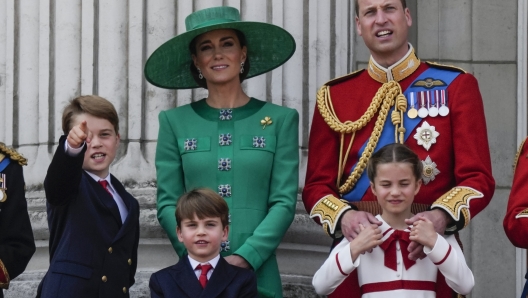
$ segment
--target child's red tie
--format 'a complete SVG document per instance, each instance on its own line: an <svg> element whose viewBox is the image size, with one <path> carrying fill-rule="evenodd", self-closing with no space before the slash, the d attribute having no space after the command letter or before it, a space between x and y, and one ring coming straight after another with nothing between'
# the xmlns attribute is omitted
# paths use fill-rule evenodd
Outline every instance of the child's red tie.
<svg viewBox="0 0 528 298"><path fill-rule="evenodd" d="M199 281L203 288L205 288L208 280L207 278L207 274L210 269L212 269L212 267L210 264L206 264L204 265L199 265L195 268L197 269L201 269L201 273L199 277Z"/></svg>

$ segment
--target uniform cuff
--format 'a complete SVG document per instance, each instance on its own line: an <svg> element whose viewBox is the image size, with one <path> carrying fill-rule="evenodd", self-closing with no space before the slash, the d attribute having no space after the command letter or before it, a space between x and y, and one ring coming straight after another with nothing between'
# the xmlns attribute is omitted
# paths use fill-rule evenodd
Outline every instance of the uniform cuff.
<svg viewBox="0 0 528 298"><path fill-rule="evenodd" d="M465 227L469 224L471 218L469 208L469 204L472 199L483 197L483 193L469 187L464 187L454 187L443 195L432 204L430 208L440 208L447 212L454 220L454 224L446 228L446 234L451 234Z"/></svg>
<svg viewBox="0 0 528 298"><path fill-rule="evenodd" d="M341 216L346 210L352 209L352 207L345 201L339 199L331 195L327 195L321 199L315 204L310 213L310 218L318 218L324 229L327 234L335 238L336 227L338 226L338 223Z"/></svg>

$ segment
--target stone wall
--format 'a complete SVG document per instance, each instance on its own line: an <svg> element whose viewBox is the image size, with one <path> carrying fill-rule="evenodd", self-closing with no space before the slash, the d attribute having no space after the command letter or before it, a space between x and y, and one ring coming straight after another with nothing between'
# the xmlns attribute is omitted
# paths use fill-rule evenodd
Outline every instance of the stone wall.
<svg viewBox="0 0 528 298"><path fill-rule="evenodd" d="M301 117L299 150L301 154L300 190L303 186L306 162L308 134L315 103L315 93L318 87L329 79L363 67L368 60L368 51L355 31L352 0L319 1L315 0L176 0L0 0L0 111L0 140L16 148L29 158L29 164L25 169L29 210L38 248L25 273L13 282L6 297L33 297L38 283L48 266L48 237L42 181L61 132L60 115L65 104L69 99L82 94L98 94L111 100L118 110L121 121L122 146L112 172L123 181L141 204L141 235L138 264L137 283L131 290L133 298L148 296L148 278L152 272L176 262L177 258L156 219L154 153L157 137L159 111L182 105L206 96L205 90L172 91L160 89L146 83L142 74L142 65L151 52L169 38L184 31L184 17L193 11L211 6L228 5L240 8L243 19L273 23L291 32L297 43L297 52L283 67L245 82L244 89L253 97L297 109ZM472 297L514 297L516 283L516 251L503 234L502 221L512 179L511 166L517 145L519 131L526 132L526 127L519 127L516 108L519 102L527 99L517 97L517 16L518 2L525 5L526 0L465 0L408 0L414 22L410 38L421 58L459 66L474 74L479 81L484 100L494 172L497 183L495 196L491 203L462 234L468 261L475 274L476 284ZM307 215L299 198L295 219L277 252L284 283L284 292L287 297L314 297L311 287L311 276L327 255L330 240Z"/></svg>

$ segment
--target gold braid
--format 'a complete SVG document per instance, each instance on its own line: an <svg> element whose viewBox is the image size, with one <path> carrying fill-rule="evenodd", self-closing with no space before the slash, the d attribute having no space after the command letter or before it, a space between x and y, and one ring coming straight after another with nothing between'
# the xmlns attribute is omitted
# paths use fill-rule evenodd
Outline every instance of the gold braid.
<svg viewBox="0 0 528 298"><path fill-rule="evenodd" d="M0 153L4 153L6 155L12 160L18 162L21 166L27 165L27 159L25 158L19 153L13 149L6 146L4 143L0 142Z"/></svg>
<svg viewBox="0 0 528 298"><path fill-rule="evenodd" d="M337 183L341 194L349 192L357 182L364 170L367 162L370 158L378 142L389 111L394 104L396 99L398 103L396 108L400 113L402 117L395 119L393 112L392 121L396 126L396 131L400 133L402 144L405 130L403 126L403 113L406 109L407 105L405 97L402 93L399 83L395 81L390 81L381 86L372 100L366 112L356 121L349 121L341 122L338 118L333 107L330 95L330 86L325 85L320 88L317 93L317 107L323 118L331 129L341 134L340 155L339 161L338 178ZM367 145L354 169L343 185L339 186L350 148L351 148L355 133L367 125L367 124L379 110L379 114ZM353 134L346 154L343 157L344 134L349 134Z"/></svg>

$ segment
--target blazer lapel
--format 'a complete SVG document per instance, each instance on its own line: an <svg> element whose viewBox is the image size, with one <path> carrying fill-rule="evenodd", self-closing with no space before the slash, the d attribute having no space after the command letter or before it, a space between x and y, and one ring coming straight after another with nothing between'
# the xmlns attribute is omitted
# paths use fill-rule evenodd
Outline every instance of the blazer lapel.
<svg viewBox="0 0 528 298"><path fill-rule="evenodd" d="M220 257L219 261L210 278L201 296L199 297L218 297L230 284L233 278L235 277L236 271L232 269L224 258Z"/></svg>
<svg viewBox="0 0 528 298"><path fill-rule="evenodd" d="M133 222L138 216L139 211L138 204L133 204L132 200L136 199L128 193L124 188L122 184L112 175L111 176L112 184L115 189L119 194L126 206L128 211L128 214L125 220L118 233L114 239L114 243L116 241L124 235L127 234L134 225ZM117 205L114 200L114 203L117 209L117 215L120 223L121 221L121 217Z"/></svg>
<svg viewBox="0 0 528 298"><path fill-rule="evenodd" d="M200 297L203 291L203 289L198 280L193 269L191 266L187 255L183 255L179 262L175 265L173 270L169 271L172 277L175 282L184 293L189 297Z"/></svg>
<svg viewBox="0 0 528 298"><path fill-rule="evenodd" d="M90 177L87 173L84 173L85 177L89 182L92 186L92 187L95 192L96 199L101 203L101 205L105 206L112 215L118 224L119 227L121 227L122 223L118 207L115 201L111 195L96 181Z"/></svg>

